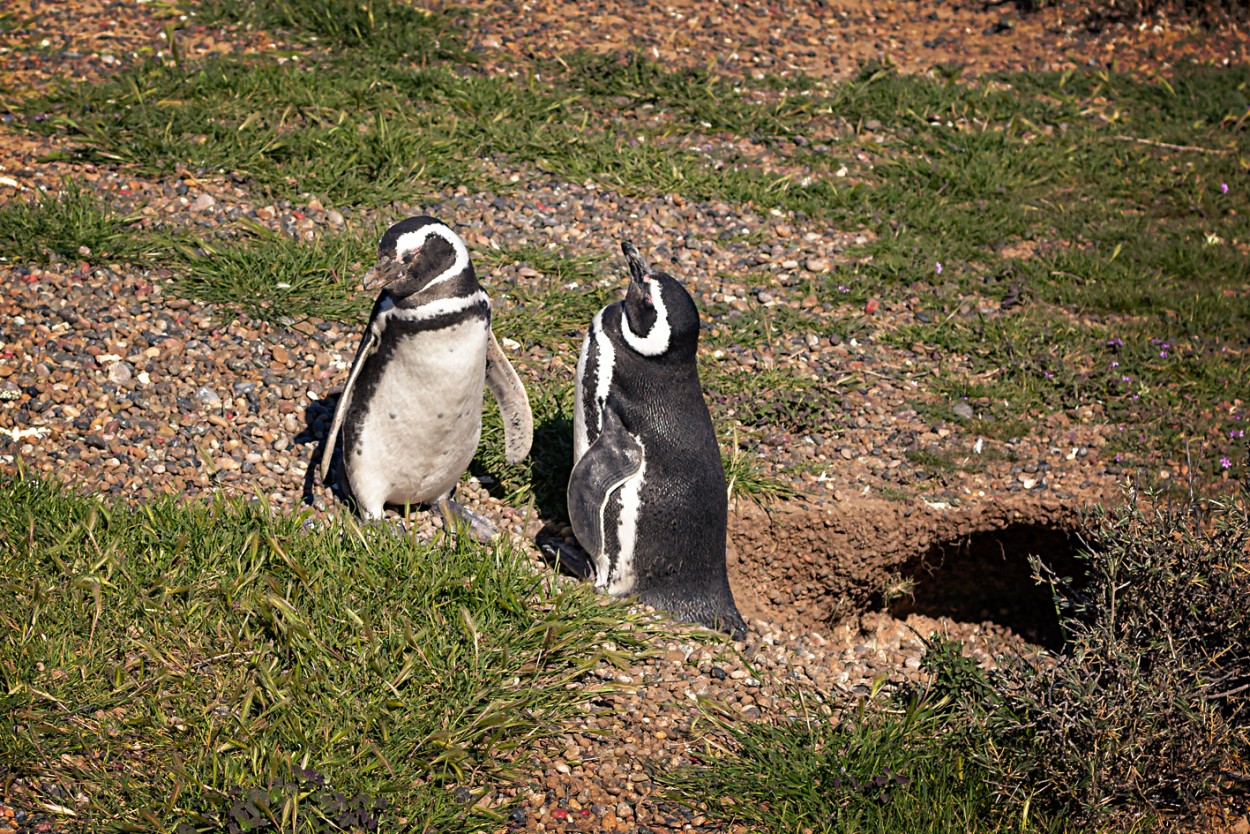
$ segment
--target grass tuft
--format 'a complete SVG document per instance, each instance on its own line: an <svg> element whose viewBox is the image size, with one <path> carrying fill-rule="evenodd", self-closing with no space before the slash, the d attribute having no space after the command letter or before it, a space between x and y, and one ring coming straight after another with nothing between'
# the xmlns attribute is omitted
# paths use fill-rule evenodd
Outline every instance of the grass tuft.
<svg viewBox="0 0 1250 834"><path fill-rule="evenodd" d="M314 46L335 50L363 50L378 60L403 58L420 65L436 60L468 58L461 36L446 16L409 3L386 0L267 0L263 3L244 0L202 0L197 6L198 15L208 23L239 23L291 33Z"/></svg>
<svg viewBox="0 0 1250 834"><path fill-rule="evenodd" d="M918 698L900 705L876 694L836 717L807 699L797 717L783 723L743 724L716 717L712 722L731 739L728 749L709 746L692 757L695 763L658 777L674 798L706 808L709 816L756 831L786 834L802 831L824 834L839 832L919 832L959 834L1018 831L1017 819L995 815L993 792L980 771L947 743L951 728L939 702ZM1032 831L1062 830L1030 819L1024 829Z"/></svg>
<svg viewBox="0 0 1250 834"><path fill-rule="evenodd" d="M15 201L0 207L0 259L12 263L47 263L52 259L82 260L90 263L143 261L151 255L151 239L131 229L134 218L120 215L89 190L68 180L57 193L37 193L33 200Z"/></svg>
<svg viewBox="0 0 1250 834"><path fill-rule="evenodd" d="M182 295L203 301L228 304L242 309L255 318L274 321L298 320L312 317L345 322L363 322L371 303L355 290L368 264L374 262L376 234L344 231L303 241L252 225L250 238L201 242L196 248L184 243L180 250L181 265L175 283Z"/></svg>
<svg viewBox="0 0 1250 834"><path fill-rule="evenodd" d="M799 493L789 481L774 477L764 472L757 455L745 451L738 438L737 426L733 429L729 451L722 450L722 459L727 485L728 497L731 502L744 497L762 506L781 500L788 500L798 497Z"/></svg>

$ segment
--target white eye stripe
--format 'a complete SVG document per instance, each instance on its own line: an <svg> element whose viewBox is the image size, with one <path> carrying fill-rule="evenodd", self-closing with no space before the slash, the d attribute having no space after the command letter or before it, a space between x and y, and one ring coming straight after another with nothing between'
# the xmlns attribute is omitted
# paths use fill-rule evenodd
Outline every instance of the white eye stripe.
<svg viewBox="0 0 1250 834"><path fill-rule="evenodd" d="M647 282L650 297L656 313L656 319L648 334L643 338L633 332L623 310L621 320L622 334L629 346L639 353L646 356L659 356L668 350L671 337L671 329L659 281L652 280Z"/></svg>
<svg viewBox="0 0 1250 834"><path fill-rule="evenodd" d="M455 260L449 268L427 283L424 287L429 288L456 276L469 265L469 254L462 240L449 228L440 224L430 224L415 231L402 234L396 239L395 258L400 261L405 254L418 250L432 234L439 237L451 245L455 254Z"/></svg>

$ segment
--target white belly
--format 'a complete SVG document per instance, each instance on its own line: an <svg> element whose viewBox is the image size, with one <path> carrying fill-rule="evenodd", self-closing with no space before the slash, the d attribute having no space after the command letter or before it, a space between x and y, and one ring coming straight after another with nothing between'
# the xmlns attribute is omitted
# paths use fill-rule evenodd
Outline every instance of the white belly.
<svg viewBox="0 0 1250 834"><path fill-rule="evenodd" d="M380 515L383 503L399 504L428 502L451 490L468 467L480 440L488 324L478 319L448 328L407 336L391 358L369 404L349 469L353 493L369 515Z"/></svg>

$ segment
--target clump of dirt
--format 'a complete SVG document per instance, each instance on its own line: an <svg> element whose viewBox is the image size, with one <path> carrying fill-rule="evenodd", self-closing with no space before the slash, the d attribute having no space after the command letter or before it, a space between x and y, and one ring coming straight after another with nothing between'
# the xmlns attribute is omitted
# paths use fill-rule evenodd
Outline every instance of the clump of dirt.
<svg viewBox="0 0 1250 834"><path fill-rule="evenodd" d="M971 623L991 623L1009 629L1031 643L1057 649L1062 641L1050 590L1034 581L1029 558L1035 555L1059 575L1080 576L1081 524L1078 508L1055 500L1024 498L1012 500L988 500L968 508L864 499L817 506L792 501L765 509L747 502L739 504L730 521L729 575L741 612L748 618L765 620L799 633L822 631L861 611L882 611L901 620L913 614Z"/></svg>

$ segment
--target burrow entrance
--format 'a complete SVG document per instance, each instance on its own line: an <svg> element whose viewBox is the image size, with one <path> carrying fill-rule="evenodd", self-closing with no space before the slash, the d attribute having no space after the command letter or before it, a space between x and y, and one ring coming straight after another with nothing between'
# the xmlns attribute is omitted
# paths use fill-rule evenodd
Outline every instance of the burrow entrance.
<svg viewBox="0 0 1250 834"><path fill-rule="evenodd" d="M974 623L991 622L1007 628L1027 641L1055 651L1062 647L1063 639L1050 587L1036 582L1029 557L1037 557L1059 576L1076 577L1085 570L1076 558L1080 544L1075 532L1018 522L1002 529L977 532L953 541L938 542L900 570L906 590L880 606L899 620L913 613Z"/></svg>
<svg viewBox="0 0 1250 834"><path fill-rule="evenodd" d="M1062 633L1049 587L1035 582L1029 556L1037 556L1058 575L1080 577L1083 570L1077 511L1064 505L1034 501L984 504L969 508L941 509L879 501L866 501L816 508L796 505L764 511L754 506L738 506L730 519L730 578L742 613L800 632L823 632L851 616L881 610L900 620L914 614L969 623L990 623L1006 628L1028 642L1054 650L1062 646Z"/></svg>

